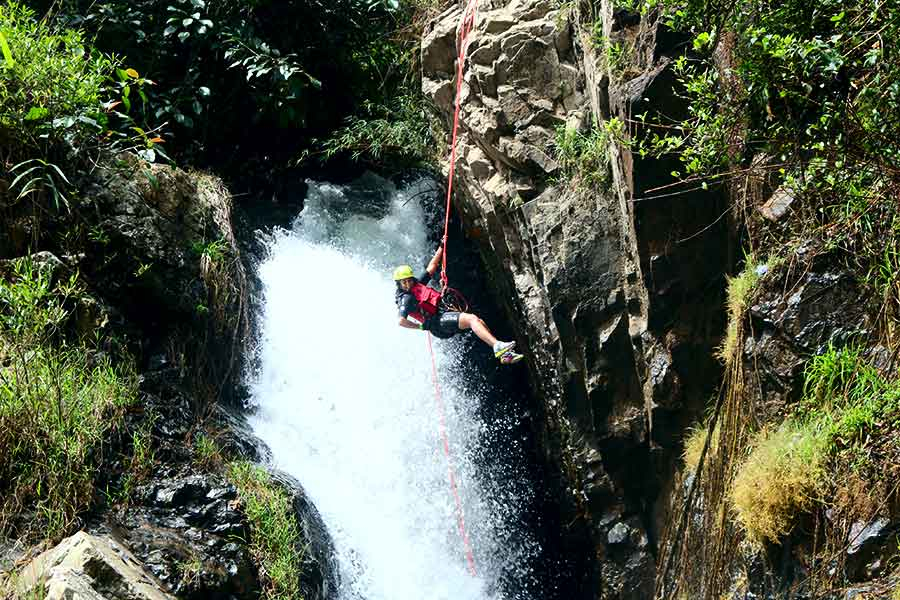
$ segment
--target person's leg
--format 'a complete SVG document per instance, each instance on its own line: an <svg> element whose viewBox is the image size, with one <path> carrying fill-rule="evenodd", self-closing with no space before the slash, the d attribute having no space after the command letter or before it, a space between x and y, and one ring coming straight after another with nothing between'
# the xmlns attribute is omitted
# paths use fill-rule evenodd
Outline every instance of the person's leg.
<svg viewBox="0 0 900 600"><path fill-rule="evenodd" d="M493 348L497 344L497 339L491 332L484 321L476 315L469 313L461 313L459 316L459 329L464 330L471 329L477 337Z"/></svg>

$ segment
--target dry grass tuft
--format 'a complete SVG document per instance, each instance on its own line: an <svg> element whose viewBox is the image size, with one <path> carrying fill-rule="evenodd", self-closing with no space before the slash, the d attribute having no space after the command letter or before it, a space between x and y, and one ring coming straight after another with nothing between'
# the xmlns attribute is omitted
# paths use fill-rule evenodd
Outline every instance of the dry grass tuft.
<svg viewBox="0 0 900 600"><path fill-rule="evenodd" d="M699 425L690 430L684 442L684 446L682 457L687 471L694 472L699 465L701 456L708 434L708 425ZM719 445L720 432L717 426L710 443L708 453L715 454Z"/></svg>
<svg viewBox="0 0 900 600"><path fill-rule="evenodd" d="M731 491L731 503L738 521L750 539L760 543L767 541L775 543L790 530L797 515L809 510L821 495L826 475L824 468L827 452L827 439L812 426L788 421L775 430L764 429L756 436L751 453L738 469Z"/></svg>
<svg viewBox="0 0 900 600"><path fill-rule="evenodd" d="M728 278L727 301L728 322L725 339L719 351L720 358L728 365L732 364L736 359L742 340L742 325L745 313L759 278L757 271L758 266L752 257L748 257L743 271L734 278Z"/></svg>

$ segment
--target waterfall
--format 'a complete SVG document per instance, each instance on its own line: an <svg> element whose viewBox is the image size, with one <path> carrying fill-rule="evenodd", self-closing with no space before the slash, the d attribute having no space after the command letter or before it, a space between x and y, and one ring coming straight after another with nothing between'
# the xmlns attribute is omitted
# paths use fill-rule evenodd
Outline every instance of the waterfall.
<svg viewBox="0 0 900 600"><path fill-rule="evenodd" d="M456 510L448 480L448 464L439 439L439 419L424 332L398 328L391 271L395 265L409 262L418 273L436 249L427 243L426 215L421 202L431 183L427 179L398 189L384 179L369 175L347 187L310 181L304 209L290 230L275 231L258 272L264 288L258 368L251 386L255 411L251 421L256 434L271 447L274 465L299 479L319 511L333 539L340 570L339 600L389 600L519 598L538 597L531 565L541 546L521 522L534 493L519 440L502 435L515 428L517 415L500 416L486 423L479 416L481 403L493 402L491 383L470 385L480 377L468 354L490 352L470 334L447 341L434 340L452 455L478 571L476 578L467 573L463 544L457 529ZM496 456L498 435L503 440L501 457Z"/></svg>

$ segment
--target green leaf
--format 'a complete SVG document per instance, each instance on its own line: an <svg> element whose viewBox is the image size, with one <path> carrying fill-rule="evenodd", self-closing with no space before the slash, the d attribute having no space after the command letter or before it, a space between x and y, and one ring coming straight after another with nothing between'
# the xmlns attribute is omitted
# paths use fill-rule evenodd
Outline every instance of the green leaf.
<svg viewBox="0 0 900 600"><path fill-rule="evenodd" d="M0 33L0 48L5 59L7 66L11 69L15 64L12 54L5 35L1 30Z"/></svg>
<svg viewBox="0 0 900 600"><path fill-rule="evenodd" d="M185 31L178 34L178 37L181 42L183 42L189 38L190 36L190 32Z"/></svg>
<svg viewBox="0 0 900 600"><path fill-rule="evenodd" d="M178 30L175 26L169 26L164 30L163 34L166 38L170 36Z"/></svg>
<svg viewBox="0 0 900 600"><path fill-rule="evenodd" d="M33 121L40 120L46 117L49 113L48 109L41 107L35 107L30 108L28 112L24 118L27 121Z"/></svg>
<svg viewBox="0 0 900 600"><path fill-rule="evenodd" d="M198 88L198 90L199 94L203 97L209 97L211 93L209 88L204 86L202 86Z"/></svg>
<svg viewBox="0 0 900 600"><path fill-rule="evenodd" d="M47 165L55 171L66 184L71 185L69 181L61 169L56 164L52 163L47 163Z"/></svg>
<svg viewBox="0 0 900 600"><path fill-rule="evenodd" d="M20 181L31 173L41 168L41 164L39 164L29 168L17 176L9 186L10 189L14 189L19 182ZM33 161L26 161L25 163L21 163L11 169L15 172L17 168L23 166L28 163Z"/></svg>

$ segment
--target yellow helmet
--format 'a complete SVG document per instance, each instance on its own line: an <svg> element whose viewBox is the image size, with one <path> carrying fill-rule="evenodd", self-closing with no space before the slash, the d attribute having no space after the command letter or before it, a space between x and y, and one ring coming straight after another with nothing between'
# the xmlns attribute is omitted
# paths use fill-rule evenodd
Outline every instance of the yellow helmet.
<svg viewBox="0 0 900 600"><path fill-rule="evenodd" d="M394 281L400 281L409 278L413 278L414 276L411 266L407 265L401 265L396 268L393 273L393 277Z"/></svg>

